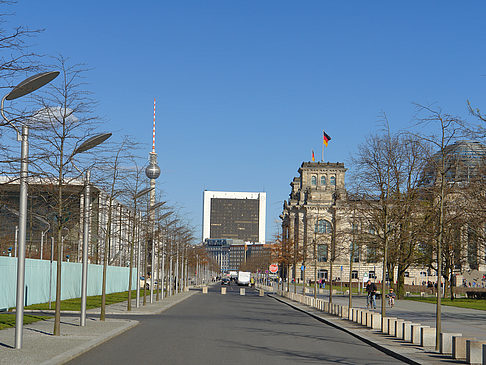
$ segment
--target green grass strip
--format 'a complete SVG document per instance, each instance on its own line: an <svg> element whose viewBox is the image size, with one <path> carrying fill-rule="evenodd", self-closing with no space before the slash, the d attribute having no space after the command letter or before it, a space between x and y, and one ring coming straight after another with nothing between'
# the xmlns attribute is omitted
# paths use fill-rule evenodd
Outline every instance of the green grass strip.
<svg viewBox="0 0 486 365"><path fill-rule="evenodd" d="M0 330L8 328L15 327L16 318L16 314L12 314L0 313ZM24 325L51 318L50 316L25 315L24 316L23 321Z"/></svg>
<svg viewBox="0 0 486 365"><path fill-rule="evenodd" d="M452 300L449 298L442 298L441 303L446 306L451 306L456 307L473 309L482 310L486 311L486 300L478 299L474 299L460 298ZM407 297L403 299L410 300L428 303L437 304L437 297Z"/></svg>
<svg viewBox="0 0 486 365"><path fill-rule="evenodd" d="M74 298L61 301L61 310L66 311L80 311L81 305L81 298ZM126 301L128 300L128 291L123 292L113 293L106 295L106 305L108 305ZM86 309L92 309L101 307L101 294L96 296L88 296L87 300ZM25 307L25 309L34 310L48 310L49 308L48 303L43 303L39 304L35 304ZM136 299L136 290L132 290L132 299ZM55 300L51 304L51 310L55 309ZM141 298L143 295L143 289L141 289L140 294Z"/></svg>

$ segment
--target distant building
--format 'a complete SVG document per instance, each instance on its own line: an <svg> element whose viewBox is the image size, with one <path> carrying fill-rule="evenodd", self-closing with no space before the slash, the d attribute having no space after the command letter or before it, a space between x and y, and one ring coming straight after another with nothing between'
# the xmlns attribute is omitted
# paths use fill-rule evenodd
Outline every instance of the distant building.
<svg viewBox="0 0 486 365"><path fill-rule="evenodd" d="M236 271L240 270L246 263L260 263L261 261L269 258L271 254L271 250L270 245L257 243L245 242L241 240L223 239L205 239L204 246L212 259L220 265L221 272Z"/></svg>
<svg viewBox="0 0 486 365"><path fill-rule="evenodd" d="M204 191L203 216L203 242L207 239L224 239L241 240L245 242L261 243L265 243L266 192L233 192L211 191Z"/></svg>

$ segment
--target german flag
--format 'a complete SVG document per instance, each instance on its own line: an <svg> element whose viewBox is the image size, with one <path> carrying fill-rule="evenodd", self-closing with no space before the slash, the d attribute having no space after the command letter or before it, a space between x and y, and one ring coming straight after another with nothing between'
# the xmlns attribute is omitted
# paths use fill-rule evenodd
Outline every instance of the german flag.
<svg viewBox="0 0 486 365"><path fill-rule="evenodd" d="M312 162L315 162L314 150L312 150Z"/></svg>
<svg viewBox="0 0 486 365"><path fill-rule="evenodd" d="M326 131L323 131L323 142L327 148L328 144L328 143L331 139L331 137L324 132Z"/></svg>

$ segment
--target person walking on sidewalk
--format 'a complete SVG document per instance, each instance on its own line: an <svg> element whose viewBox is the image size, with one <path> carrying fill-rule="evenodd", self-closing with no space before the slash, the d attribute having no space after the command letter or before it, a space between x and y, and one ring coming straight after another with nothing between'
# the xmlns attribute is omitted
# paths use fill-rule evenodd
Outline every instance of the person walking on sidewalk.
<svg viewBox="0 0 486 365"><path fill-rule="evenodd" d="M370 308L368 307L373 306L374 309L376 309L376 293L377 289L376 285L369 280L368 279L366 287L367 295L367 308Z"/></svg>

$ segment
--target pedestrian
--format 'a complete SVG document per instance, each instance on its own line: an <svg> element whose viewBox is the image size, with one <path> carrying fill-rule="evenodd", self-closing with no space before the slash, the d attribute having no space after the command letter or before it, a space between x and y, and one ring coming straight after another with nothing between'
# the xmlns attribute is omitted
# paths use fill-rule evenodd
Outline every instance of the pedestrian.
<svg viewBox="0 0 486 365"><path fill-rule="evenodd" d="M367 308L371 306L373 306L374 309L376 309L376 293L377 289L376 285L369 280L368 279L366 287L367 295Z"/></svg>

